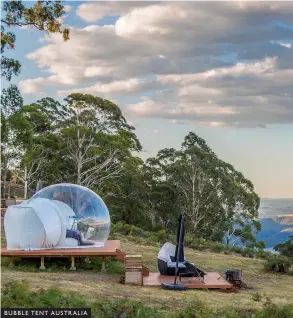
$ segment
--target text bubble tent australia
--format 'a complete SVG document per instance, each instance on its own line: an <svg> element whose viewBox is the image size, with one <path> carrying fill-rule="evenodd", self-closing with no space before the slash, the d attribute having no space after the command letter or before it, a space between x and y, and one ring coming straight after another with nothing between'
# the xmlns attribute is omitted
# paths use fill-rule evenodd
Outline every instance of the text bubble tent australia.
<svg viewBox="0 0 293 318"><path fill-rule="evenodd" d="M30 199L25 201L21 204L8 207L4 219L4 223L7 245L7 249L14 249L33 250L53 248L76 248L99 247L104 246L109 236L111 223L108 209L101 197L91 190L85 187L77 185L64 183L49 186L39 191Z"/></svg>

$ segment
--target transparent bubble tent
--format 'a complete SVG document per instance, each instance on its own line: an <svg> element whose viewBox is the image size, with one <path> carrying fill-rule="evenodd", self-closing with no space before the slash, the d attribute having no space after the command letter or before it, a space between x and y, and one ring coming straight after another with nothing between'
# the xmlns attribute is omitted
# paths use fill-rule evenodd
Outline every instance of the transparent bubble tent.
<svg viewBox="0 0 293 318"><path fill-rule="evenodd" d="M8 250L34 250L58 248L76 248L99 247L104 246L109 236L110 230L110 216L107 207L101 198L95 193L87 188L81 186L70 184L55 184L42 189L29 199L18 205L9 206L5 214L4 221L4 225Z"/></svg>

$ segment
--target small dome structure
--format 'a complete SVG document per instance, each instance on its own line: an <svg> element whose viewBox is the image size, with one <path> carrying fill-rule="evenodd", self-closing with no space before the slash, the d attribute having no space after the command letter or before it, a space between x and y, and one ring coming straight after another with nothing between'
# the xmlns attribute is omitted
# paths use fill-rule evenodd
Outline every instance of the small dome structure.
<svg viewBox="0 0 293 318"><path fill-rule="evenodd" d="M19 205L9 206L5 214L4 223L7 245L7 249L27 249L64 248L103 246L109 237L110 229L110 216L107 207L101 198L94 192L87 188L78 185L70 184L56 184L45 188L36 193L31 199L25 201Z"/></svg>

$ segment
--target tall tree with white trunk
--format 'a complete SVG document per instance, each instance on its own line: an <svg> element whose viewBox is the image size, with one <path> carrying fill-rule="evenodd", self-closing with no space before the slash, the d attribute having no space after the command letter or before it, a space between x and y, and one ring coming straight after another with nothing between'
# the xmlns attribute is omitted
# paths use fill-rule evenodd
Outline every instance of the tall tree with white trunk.
<svg viewBox="0 0 293 318"><path fill-rule="evenodd" d="M246 221L253 222L257 217L258 213L259 199L254 191L252 183L247 179L231 165L219 159L202 138L193 133L189 133L185 138L180 150L170 149L166 149L159 151L157 157L148 160L147 163L157 170L156 181L171 185L177 193L177 200L172 203L177 205L176 214L180 210L184 210L188 219L187 228L198 236L208 237L209 239L220 240L224 237L224 233L228 233L234 225L235 219L240 217L243 222L243 230L242 234L248 238L247 224Z"/></svg>
<svg viewBox="0 0 293 318"><path fill-rule="evenodd" d="M28 195L28 191L32 184L36 184L38 179L38 175L40 174L46 163L46 158L44 149L40 149L35 144L31 149L24 154L22 161L19 167L12 172L16 177L18 179L23 183L24 187L24 199L27 199Z"/></svg>
<svg viewBox="0 0 293 318"><path fill-rule="evenodd" d="M16 167L19 162L24 151L32 141L32 127L22 114L23 100L16 85L11 85L6 89L2 89L1 100L1 168L2 172L1 174L3 182L3 190L0 196L5 197L7 194L6 185L9 180L7 180L8 171Z"/></svg>
<svg viewBox="0 0 293 318"><path fill-rule="evenodd" d="M72 182L91 188L96 187L100 189L107 180L119 177L122 171L121 163L125 157L130 155L132 150L140 150L141 146L133 131L133 127L128 125L118 106L111 102L91 95L77 94L72 94L66 98L67 106L68 116L61 124L61 138L64 144L63 158L71 168Z"/></svg>

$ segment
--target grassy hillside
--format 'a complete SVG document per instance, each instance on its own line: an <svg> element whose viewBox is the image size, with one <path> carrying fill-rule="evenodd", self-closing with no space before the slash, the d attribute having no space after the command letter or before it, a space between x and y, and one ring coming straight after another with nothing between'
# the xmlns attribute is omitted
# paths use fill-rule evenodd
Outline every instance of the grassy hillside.
<svg viewBox="0 0 293 318"><path fill-rule="evenodd" d="M174 304L179 308L198 299L203 301L212 308L223 308L229 306L237 308L262 308L268 300L278 305L285 305L293 302L293 277L287 275L264 273L263 260L248 258L237 255L216 254L209 252L200 252L190 249L186 249L186 256L192 262L207 271L216 271L223 275L226 268L244 269L244 280L250 289L240 291L239 293L231 294L218 291L204 290L190 290L185 292L167 291L154 287L136 287L124 285L119 282L123 272L122 264L110 260L106 273L100 273L100 260L93 261L91 265L81 265L76 272L71 272L58 260L47 263L48 269L44 272L40 272L37 267L39 263L23 262L21 267L8 268L6 259L2 259L2 285L14 281L26 280L34 291L40 288L47 289L57 285L64 291L70 292L75 291L85 296L87 300L92 301L103 298L114 299L128 298L140 301L147 305L170 311L174 308ZM157 271L156 258L161 245L143 245L132 241L125 237L120 237L122 250L130 254L142 254L145 265L152 271ZM56 261L60 263L56 267Z"/></svg>

